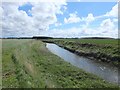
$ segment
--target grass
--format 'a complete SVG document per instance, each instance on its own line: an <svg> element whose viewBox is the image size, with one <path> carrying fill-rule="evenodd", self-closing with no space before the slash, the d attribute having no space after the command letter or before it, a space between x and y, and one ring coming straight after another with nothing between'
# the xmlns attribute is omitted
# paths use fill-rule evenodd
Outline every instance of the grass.
<svg viewBox="0 0 120 90"><path fill-rule="evenodd" d="M118 39L114 40L116 39L49 39L49 41L51 41L65 48L74 52L76 52L80 55L82 55L86 57L87 57L101 61L104 61L105 62L114 64L115 66L119 66L119 64L120 64L118 60L120 60L120 55L119 57L120 52L119 47L119 43L118 45L119 40Z"/></svg>
<svg viewBox="0 0 120 90"><path fill-rule="evenodd" d="M66 41L78 42L82 43L86 43L97 44L101 44L114 45L118 45L118 39L63 39ZM55 39L58 40L62 40L60 39Z"/></svg>
<svg viewBox="0 0 120 90"><path fill-rule="evenodd" d="M0 38L0 89L2 89L2 40Z"/></svg>
<svg viewBox="0 0 120 90"><path fill-rule="evenodd" d="M45 47L45 43L41 42L40 40L24 39L18 39L20 40L14 39L3 39L2 44L2 82L3 88L63 88L61 87L68 88L118 88L118 86L107 82L92 74L86 72L76 67L71 65L71 64L66 62L59 57L53 54Z"/></svg>

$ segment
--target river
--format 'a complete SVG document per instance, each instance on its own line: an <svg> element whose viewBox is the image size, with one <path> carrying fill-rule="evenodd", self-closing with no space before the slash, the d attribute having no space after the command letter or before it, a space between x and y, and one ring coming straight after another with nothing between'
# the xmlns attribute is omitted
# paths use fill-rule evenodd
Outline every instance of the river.
<svg viewBox="0 0 120 90"><path fill-rule="evenodd" d="M96 75L109 82L113 83L118 84L118 68L115 67L104 63L102 62L98 62L94 60L91 60L81 56L79 56L63 48L62 48L55 44L50 43L46 43L46 48L47 46L48 50L60 57L66 61L79 68L82 69L87 72L92 73Z"/></svg>

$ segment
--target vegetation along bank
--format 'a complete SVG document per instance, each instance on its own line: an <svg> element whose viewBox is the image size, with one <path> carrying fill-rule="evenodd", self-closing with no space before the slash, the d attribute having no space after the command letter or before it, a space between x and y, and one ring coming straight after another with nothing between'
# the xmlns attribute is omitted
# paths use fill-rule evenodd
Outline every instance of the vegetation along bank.
<svg viewBox="0 0 120 90"><path fill-rule="evenodd" d="M112 65L119 66L120 64L120 53L118 41L120 40L116 39L49 39L49 40L47 39L42 41L52 43L54 43L68 50L81 56L84 56L93 60L95 60L109 63L110 64L114 64Z"/></svg>
<svg viewBox="0 0 120 90"><path fill-rule="evenodd" d="M118 86L107 82L104 80L100 78L95 75L88 73L74 66L73 66L69 63L64 61L64 60L57 56L53 54L45 47L45 43L39 40L27 39L3 39L2 42L2 84L3 88L56 88L54 87L61 88L118 88Z"/></svg>

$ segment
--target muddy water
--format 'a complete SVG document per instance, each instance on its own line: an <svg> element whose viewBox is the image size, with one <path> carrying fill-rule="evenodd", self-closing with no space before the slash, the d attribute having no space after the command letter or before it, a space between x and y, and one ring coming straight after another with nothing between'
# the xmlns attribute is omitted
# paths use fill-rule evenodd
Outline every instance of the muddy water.
<svg viewBox="0 0 120 90"><path fill-rule="evenodd" d="M46 43L46 46L48 49L50 51L63 59L68 62L75 66L84 70L87 72L92 73L100 77L109 82L118 84L118 68L108 65L104 64L106 63L99 62L92 60L82 57L70 52L70 51L64 49L55 44L50 43Z"/></svg>

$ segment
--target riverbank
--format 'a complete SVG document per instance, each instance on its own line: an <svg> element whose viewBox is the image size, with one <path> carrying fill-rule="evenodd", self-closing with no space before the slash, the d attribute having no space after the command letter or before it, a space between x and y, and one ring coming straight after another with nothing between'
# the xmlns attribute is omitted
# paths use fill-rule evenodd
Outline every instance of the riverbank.
<svg viewBox="0 0 120 90"><path fill-rule="evenodd" d="M120 64L120 57L119 55L120 53L118 45L118 40L110 39L50 39L48 40L44 40L44 42L54 43L72 52L77 54L78 55L86 57L90 59L100 61L111 64L118 67Z"/></svg>
<svg viewBox="0 0 120 90"><path fill-rule="evenodd" d="M118 88L117 85L114 85L109 83L104 80L101 79L95 75L88 73L76 67L71 65L71 64L66 62L57 56L53 54L45 47L45 43L41 42L40 40L24 39L8 39L4 39L2 42L2 84L3 88L63 88L61 87L66 88Z"/></svg>

